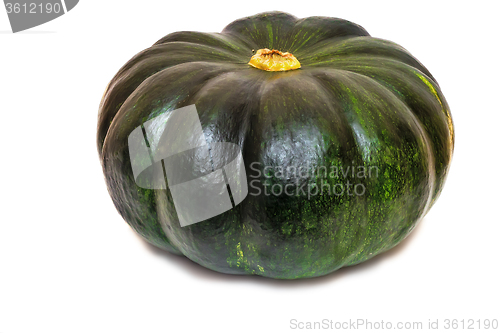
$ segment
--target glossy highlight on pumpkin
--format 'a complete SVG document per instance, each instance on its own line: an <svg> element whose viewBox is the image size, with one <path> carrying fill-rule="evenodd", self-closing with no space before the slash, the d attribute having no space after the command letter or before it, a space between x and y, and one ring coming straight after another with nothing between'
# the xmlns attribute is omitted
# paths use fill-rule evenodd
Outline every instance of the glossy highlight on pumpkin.
<svg viewBox="0 0 500 333"><path fill-rule="evenodd" d="M342 267L359 264L397 245L414 229L435 203L443 188L452 158L455 136L449 107L438 83L429 71L403 47L393 42L372 36L361 26L339 18L323 17L300 18L281 12L266 12L231 22L221 33L177 32L169 34L150 47L131 58L118 72L107 87L99 108L97 135L97 146L106 183L114 205L125 221L150 244L185 257L209 269L228 274L254 274L277 279L294 279L314 277L328 274ZM238 145L242 153L249 186L249 195L231 210L202 222L184 227L180 227L170 189L142 189L135 183L131 166L127 139L132 130L161 114L192 104L196 106L206 142L228 142ZM267 48L274 58L280 55L275 50L292 54L300 63L300 70L271 71L257 69L248 64L256 52ZM311 196L308 192L347 183L362 185L363 195L337 195L324 191ZM279 168L319 170L301 175L275 173ZM360 168L371 170L371 174L358 176ZM274 190L284 188L288 193ZM212 158L225 158L224 154Z"/></svg>

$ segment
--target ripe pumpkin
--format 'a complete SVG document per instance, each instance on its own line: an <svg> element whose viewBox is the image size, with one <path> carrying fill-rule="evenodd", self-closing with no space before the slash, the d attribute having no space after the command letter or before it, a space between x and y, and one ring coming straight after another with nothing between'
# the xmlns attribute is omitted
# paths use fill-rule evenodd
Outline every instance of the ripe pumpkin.
<svg viewBox="0 0 500 333"><path fill-rule="evenodd" d="M178 32L168 35L127 62L109 83L100 105L98 120L97 146L108 189L117 210L132 228L151 244L176 254L180 254L212 270L233 274L255 274L273 278L292 279L325 275L344 266L355 265L391 248L405 238L433 205L442 190L450 164L454 145L454 130L449 108L437 82L425 67L401 46L389 41L372 37L360 26L342 19L325 17L298 18L282 12L269 12L233 21L220 33ZM208 142L227 142L237 144L241 149L249 185L249 194L240 204L221 214L199 223L180 227L170 189L144 189L134 182L127 138L135 128L160 114L192 104L196 107L204 134ZM290 167L315 169L305 175L283 175L283 169ZM337 189L336 193L313 193L326 183ZM341 196L339 183L346 184L350 179L352 187L345 186ZM287 186L287 193L276 189Z"/></svg>

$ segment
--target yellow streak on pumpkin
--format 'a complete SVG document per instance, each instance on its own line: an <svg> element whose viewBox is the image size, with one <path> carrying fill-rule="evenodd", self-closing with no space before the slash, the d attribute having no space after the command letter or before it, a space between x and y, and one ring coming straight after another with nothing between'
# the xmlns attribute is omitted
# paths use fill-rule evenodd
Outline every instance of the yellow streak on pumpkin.
<svg viewBox="0 0 500 333"><path fill-rule="evenodd" d="M451 117L448 111L448 110L445 109L437 92L433 85L422 75L418 73L415 74L429 87L429 88L440 104L442 109L446 114L447 121L449 130L450 130L450 139L449 137L450 148L453 149L453 144L454 130Z"/></svg>
<svg viewBox="0 0 500 333"><path fill-rule="evenodd" d="M241 268L243 268L247 271L253 274L255 274L255 270L250 268L251 265L247 258L244 257L244 254L241 247L241 242L237 242L239 243L236 246L236 251L238 259L237 260L236 266L239 267L244 266ZM258 265L257 266L258 270L263 273L264 272L264 268L262 266Z"/></svg>

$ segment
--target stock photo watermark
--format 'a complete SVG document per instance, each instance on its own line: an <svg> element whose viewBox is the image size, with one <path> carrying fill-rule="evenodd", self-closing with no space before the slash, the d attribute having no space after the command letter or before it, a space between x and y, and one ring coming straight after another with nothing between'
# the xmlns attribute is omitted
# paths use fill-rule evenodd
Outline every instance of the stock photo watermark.
<svg viewBox="0 0 500 333"><path fill-rule="evenodd" d="M455 319L448 318L440 319L439 318L416 321L404 321L376 320L364 319L360 318L356 319L340 320L324 319L315 321L299 320L294 318L289 320L289 329L294 330L334 330L338 331L349 330L360 330L364 331L369 330L406 330L410 331L427 330L445 330L449 331L476 330L485 330L496 331L499 327L499 322L497 318L487 319L473 319L469 318Z"/></svg>
<svg viewBox="0 0 500 333"><path fill-rule="evenodd" d="M13 33L23 31L43 24L53 20L67 13L71 10L78 4L79 0L4 0L4 5Z"/></svg>
<svg viewBox="0 0 500 333"><path fill-rule="evenodd" d="M304 165L282 167L284 166L264 166L258 162L254 162L250 164L250 169L255 172L248 178L254 178L249 181L249 187L255 191L249 191L249 195L257 196L263 194L267 196L271 195L278 196L284 195L291 196L306 196L310 199L313 196L321 195L348 196L363 196L366 192L366 187L362 180L369 178L377 178L379 174L379 169L375 166L356 166L353 161L352 164L347 166L311 166L309 161ZM294 180L291 182L285 183L288 180ZM271 180L279 180L274 183ZM317 182L310 182L314 179ZM262 182L262 177L266 179Z"/></svg>

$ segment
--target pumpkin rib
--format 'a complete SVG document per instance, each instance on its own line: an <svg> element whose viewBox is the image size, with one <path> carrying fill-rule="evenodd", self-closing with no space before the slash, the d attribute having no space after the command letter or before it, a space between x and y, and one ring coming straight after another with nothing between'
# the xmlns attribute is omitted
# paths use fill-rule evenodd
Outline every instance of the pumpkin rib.
<svg viewBox="0 0 500 333"><path fill-rule="evenodd" d="M157 48L153 50L150 48L140 53L135 56L121 68L111 81L101 101L98 113L98 122L99 126L97 141L98 150L101 150L109 126L121 106L129 95L143 82L149 77L163 70L179 64L203 61L200 58L193 61L186 61L172 60L171 56L165 58L165 48L169 48L173 45L163 44L161 49ZM234 60L233 64L243 64L245 61L238 62L238 57L226 51L223 52L227 54ZM223 59L215 59L210 62L223 63ZM175 46L185 46L189 43L179 42ZM199 54L193 53L192 57L199 57ZM205 47L210 49L214 50L217 48ZM168 65L171 61L175 65ZM152 52L153 54L147 53Z"/></svg>
<svg viewBox="0 0 500 333"><path fill-rule="evenodd" d="M232 142L240 145L244 151L246 135L236 136L230 135L234 133L248 133L250 122L244 120L251 114L259 94L250 92L259 90L260 84L254 83L251 88L247 85L254 79L247 79L236 72L227 72L213 77L209 80L204 82L197 91L192 93L186 103L196 105L203 126L208 146L213 142ZM258 272L258 268L247 263L242 263L236 259L227 261L226 259L232 256L231 251L217 254L225 260L217 260L207 254L212 254L210 248L214 242L219 243L222 251L226 250L242 251L241 248L245 246L241 238L242 225L234 221L228 221L227 216L219 221L219 217L212 218L209 230L197 228L181 228L176 221L161 221L162 226L170 225L173 243L180 245L180 249L185 256L205 267L229 274L247 274L251 271ZM243 201L232 213L233 218L237 220L242 218L241 212L244 208ZM238 111L237 119L229 123L224 122L224 115L231 116ZM262 74L248 67L242 71L249 71L253 78ZM236 124L236 128L229 128L223 132L218 131L222 126L226 126L230 124ZM217 114L216 120L221 119L219 123L210 123L212 114ZM228 238L219 239L219 229L224 231ZM241 91L240 95L235 96L233 91ZM253 103L246 103L245 95L249 99ZM240 109L238 105L245 105L245 109ZM221 95L224 91L228 95ZM217 96L214 100L211 96ZM237 243L236 239L240 239Z"/></svg>
<svg viewBox="0 0 500 333"><path fill-rule="evenodd" d="M112 195L113 201L118 211L131 227L141 235L149 242L158 246L161 242L166 243L161 247L173 253L182 254L158 222L157 201L151 198L146 199L146 195L156 191L142 189L135 191L123 190L136 187L129 162L127 168L119 167L120 163L116 156L128 156L127 139L128 129L132 130L143 122L141 114L133 114L135 118L125 119L130 110L143 95L142 88L151 91L151 84L157 84L166 95L168 89L161 81L161 76L168 76L168 72L163 71L147 78L124 102L109 128L104 141L101 156L102 163L109 190ZM198 62L195 66L213 66L224 67L226 72L235 70L234 65L209 62ZM174 72L183 69L189 74L192 70L193 63L184 63L168 68ZM180 82L171 80L170 84L177 87ZM151 118L151 111L147 106L149 118ZM121 129L117 126L129 126ZM206 80L200 83L201 87ZM176 77L181 77L177 72Z"/></svg>
<svg viewBox="0 0 500 333"><path fill-rule="evenodd" d="M287 37L287 40L292 41L292 44L285 47L293 53L300 52L300 49L304 47L310 47L325 40L345 37L348 38L352 38L360 36L371 36L363 27L344 19L319 16L314 16L298 20L295 24L294 27ZM302 43L296 47L293 46L297 43ZM295 31L296 35L292 35ZM313 40L309 42L312 38Z"/></svg>
<svg viewBox="0 0 500 333"><path fill-rule="evenodd" d="M108 129L108 132L114 124L115 120L120 120L121 116L119 115L125 111L127 105L131 103L131 101L142 96L142 89L146 90L146 87L150 91L154 85L153 81L160 80L160 76L170 75L169 71L174 71L179 70L184 68L182 67L195 67L200 66L197 70L201 71L205 69L201 66L205 66L209 67L213 65L217 65L225 68L222 72L242 70L246 69L246 67L242 68L239 68L234 64L223 63L211 61L194 61L190 62L186 62L182 63L169 67L163 69L149 76L143 81L129 94L116 113ZM143 121L145 121L154 117L159 114L149 114L148 118ZM207 81L202 81L204 82L198 83L199 86L203 86ZM163 89L162 85L159 89ZM137 124L138 127L141 124ZM139 97L136 97L137 94ZM192 71L193 69L189 69Z"/></svg>
<svg viewBox="0 0 500 333"><path fill-rule="evenodd" d="M294 50L294 54L303 61L307 62L311 58L319 51L324 48L331 47L335 45L343 43L348 40L352 38L357 38L350 36L339 36L337 37L331 37L323 40L317 43L312 45L303 51L299 50Z"/></svg>
<svg viewBox="0 0 500 333"><path fill-rule="evenodd" d="M350 50L356 50L356 48L364 48L368 49L362 53L373 54L367 51L398 51L406 56L412 57L410 53L404 48L398 44L388 40L369 36L339 36L337 37L331 37L323 41L317 43L316 48L313 48L309 53L313 56L317 56L317 53L326 48L333 47L333 52L341 51L346 52ZM331 41L338 38L345 38L339 41L345 49L343 50L338 48L334 48L340 43L331 43ZM333 54L329 52L325 54L327 57Z"/></svg>
<svg viewBox="0 0 500 333"><path fill-rule="evenodd" d="M172 33L158 40L153 46L166 44L172 42L186 42L208 46L231 52L236 52L247 57L248 53L248 46L236 38L234 36L220 33L195 32L191 31L181 31ZM240 44L236 48L236 43Z"/></svg>
<svg viewBox="0 0 500 333"><path fill-rule="evenodd" d="M373 62L376 66L368 67L389 73L393 77L398 74L398 71L407 75L398 79L409 86L404 89L391 86L388 83L383 81L379 75L374 74L368 75L364 66L359 66L359 70L355 70L351 68L341 68L350 72L361 74L377 81L393 91L400 98L405 102L419 120L421 125L426 131L428 136L432 136L433 154L436 162L436 191L433 196L434 201L438 198L448 170L443 167L449 165L453 150L453 140L454 136L450 128L451 117L449 113L448 107L437 84L431 79L417 69L405 63L390 59L383 61L374 58L369 60ZM433 100L433 106L414 98L410 99L406 96L413 96L412 93L418 86L422 90L415 96L426 97ZM416 77L414 73L426 78L430 82L436 84L435 88L438 96L434 96L429 89L426 84ZM366 63L370 57L366 56L367 59L353 59L352 64L359 63ZM441 117L439 121L427 119L432 115ZM450 131L450 138L442 137L441 133L446 133ZM439 108L440 113L436 113L431 110L432 107ZM416 110L424 111L429 110L424 113L416 113ZM388 63L392 66L388 68Z"/></svg>
<svg viewBox="0 0 500 333"><path fill-rule="evenodd" d="M202 49L206 47L207 55L213 55L213 50L218 48L217 47L209 46L187 42L169 42L161 45L149 47L149 48L137 54L124 65L120 69L111 81L108 87L108 91L119 81L123 80L126 76L133 76L129 71L139 72L143 69L139 68L146 63L151 67L151 62L155 59L164 60L166 61L173 56L167 53L171 51L167 48L174 47L182 48L184 46L197 46ZM222 54L225 54L229 57L225 58L214 59L212 61L235 60L235 63L244 63L244 60L225 50L220 50ZM183 56L199 56L199 49L195 52L188 53ZM193 61L204 61L201 59L197 59ZM149 75L155 74L159 69ZM162 69L172 66L167 65ZM177 62L177 64L182 62Z"/></svg>
<svg viewBox="0 0 500 333"><path fill-rule="evenodd" d="M379 81L373 77L352 71L343 69L335 68L331 68L325 71L333 71L342 72L348 76L353 76L357 78L361 78L361 79L370 81L376 85L379 88L385 91L401 102L405 107L405 109L410 116L414 118L415 122L418 127L425 135L426 145L433 147L432 141L430 139L425 128L420 119L416 117L411 107L407 104L406 100L403 99L397 94ZM324 81L316 76L313 76L318 79L323 83ZM336 98L335 97L332 93L332 98Z"/></svg>
<svg viewBox="0 0 500 333"><path fill-rule="evenodd" d="M249 48L250 49L255 51L256 50L260 48L259 43L257 43L253 41L249 38L245 36L240 35L237 33L230 31L223 31L221 33L227 36L230 36L237 39L242 43L246 44Z"/></svg>
<svg viewBox="0 0 500 333"><path fill-rule="evenodd" d="M364 61L383 59L392 60L406 64L418 70L431 78L434 83L439 86L434 78L426 68L405 49L396 44L392 44L384 45L380 48L375 45L355 46L360 47L359 51L355 48L344 50L339 48L335 49L336 44L331 45L328 47L334 47L334 49L323 55L318 56L317 53L321 50L316 50L316 52L311 52L311 56L306 58L302 58L301 61L305 66L322 66L331 63L333 66L337 60L346 60L350 58L360 65L362 65ZM362 40L372 43L374 38L357 37L343 41L342 46ZM393 43L382 39L375 39L379 42L385 43L386 42Z"/></svg>
<svg viewBox="0 0 500 333"><path fill-rule="evenodd" d="M286 13L276 11L274 12L266 12L247 17L234 21L226 26L221 33L224 34L228 33L238 38L248 41L251 48L256 50L265 48L274 49L278 49L283 48L284 44L280 44L286 39L283 38L293 26L298 19L294 16Z"/></svg>
<svg viewBox="0 0 500 333"><path fill-rule="evenodd" d="M434 197L434 192L435 184L437 179L436 162L435 160L436 152L435 153L436 148L433 142L430 138L429 134L426 128L422 122L415 114L412 108L408 105L406 100L403 100L400 96L383 84L373 77L350 71L348 71L349 75L355 75L359 77L373 82L381 89L394 96L398 100L405 106L404 111L405 109L407 115L410 116L413 121L418 129L421 136L425 143L425 147L427 148L427 154L429 157L429 173L430 177L429 184L431 185L431 189L429 191L429 197L425 208L421 218L423 218L426 214L430 208Z"/></svg>
<svg viewBox="0 0 500 333"><path fill-rule="evenodd" d="M342 72L348 77L369 81L380 90L393 97L395 102L401 104L402 108L395 109L399 113L403 112L406 114L405 118L401 118L401 120L409 118L414 123L416 132L414 134L420 136L423 141L423 146L420 147L421 151L427 156L428 162L426 169L430 178L422 184L428 184L428 187L426 191L427 195L424 206L421 210L421 214L417 221L424 217L430 208L432 203L436 179L437 175L436 174L434 154L432 142L429 137L427 132L409 106L389 89L377 81L370 77L357 73L335 69L321 71L320 73L327 77L329 72L335 74ZM323 85L325 84L329 85L332 81L326 81L324 77L319 76L315 76ZM399 242L401 235L407 231L401 229L400 234L394 234L395 242ZM355 81L351 81L351 86L356 86L361 83ZM332 98L338 98L337 95L329 90ZM387 246L391 247L392 242L387 241ZM385 249L381 249L379 253L385 251ZM409 226L407 227L413 229L414 226ZM353 127L348 126L352 131ZM355 146L360 147L359 143ZM364 161L367 159L363 158L361 159ZM332 79L334 80L335 75Z"/></svg>
<svg viewBox="0 0 500 333"><path fill-rule="evenodd" d="M315 226L318 230L315 234L318 246L310 247L311 255L323 256L321 268L314 268L314 261L308 262L297 262L295 269L289 269L290 262L286 261L282 264L283 268L278 269L274 268L272 275L265 275L277 278L286 278L287 276L308 277L325 275L345 265L349 258L354 255L341 256L342 250L336 250L336 242L331 239L336 237L335 231L339 228L335 219L334 215L326 214L322 216L327 217L328 222L317 220ZM313 88L304 91L305 86L298 86L291 82L283 81L281 90L294 90L300 91L303 96L307 96L308 102L304 105L313 105L311 99L313 98L320 105L324 103L325 113L334 110L337 104L336 100L330 99L331 95L326 88L310 75L306 75L313 87ZM303 221L308 220L307 215L307 207L303 206L299 209L300 213L300 217L292 216L291 223L293 226L287 240L292 242L296 239L306 236L308 232L301 231ZM345 133L341 132L347 127L347 121L340 115L329 129L332 136L338 135L342 137L343 143L350 140L346 138L350 132ZM302 110L302 104L299 104L300 99L292 109L300 111L293 116L299 124L306 120L299 117L300 112L308 112L319 111L314 106L309 109ZM261 99L259 110L261 114L268 104L262 104L262 96L269 87L263 87L259 95ZM310 209L316 208L321 212L321 208L317 207L322 205L321 201L309 204ZM301 137L298 126L290 129L290 133L297 133L296 137ZM298 73L294 78L301 77L300 81L308 82L303 77L305 73ZM269 140L265 137L260 136L257 140L263 140L268 144ZM263 257L272 257L273 252L267 252ZM267 132L273 129L260 128L260 132ZM353 242L350 246L359 247L362 245ZM268 164L274 164L277 162L272 158L268 158L272 160ZM299 138L291 137L291 142L295 142ZM266 156L261 150L257 156ZM277 96L271 92L267 92L271 96ZM317 91L316 95L312 94L312 91ZM330 147L326 147L325 155ZM295 163L303 163L303 161L295 161ZM280 250L286 252L286 247ZM354 138L351 134L352 142L354 142ZM299 154L295 151L294 156ZM326 204L325 199L322 204ZM284 139L280 138L280 142ZM285 167L289 165L282 165Z"/></svg>
<svg viewBox="0 0 500 333"><path fill-rule="evenodd" d="M192 56L200 57L200 50L206 51L206 55L214 56L214 50L217 50L218 54L227 56L225 59L222 55L220 58L214 58L213 60L227 61L228 60L234 60L238 62L244 63L244 60L237 56L227 50L221 49L217 47L190 42L178 41L173 41L166 43L152 46L141 52L140 52L130 59L118 72L115 76L115 78L119 78L123 75L127 75L127 72L132 69L145 62L149 62L155 58L167 58L171 61L179 61L177 60L170 60L175 58L174 55L187 57ZM203 59L196 58L196 61L203 61ZM190 46L193 50L189 49Z"/></svg>

